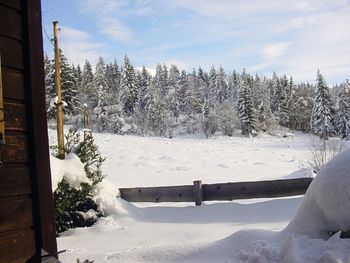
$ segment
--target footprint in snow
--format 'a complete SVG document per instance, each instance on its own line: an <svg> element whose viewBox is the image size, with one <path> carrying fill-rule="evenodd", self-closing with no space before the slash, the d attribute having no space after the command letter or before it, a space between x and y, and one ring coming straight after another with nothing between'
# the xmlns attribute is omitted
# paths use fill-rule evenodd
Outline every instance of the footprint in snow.
<svg viewBox="0 0 350 263"><path fill-rule="evenodd" d="M219 163L219 164L216 165L223 168L231 168L229 166L223 163Z"/></svg>
<svg viewBox="0 0 350 263"><path fill-rule="evenodd" d="M187 171L191 170L187 167L181 166L176 167L172 168L172 170L181 171Z"/></svg>

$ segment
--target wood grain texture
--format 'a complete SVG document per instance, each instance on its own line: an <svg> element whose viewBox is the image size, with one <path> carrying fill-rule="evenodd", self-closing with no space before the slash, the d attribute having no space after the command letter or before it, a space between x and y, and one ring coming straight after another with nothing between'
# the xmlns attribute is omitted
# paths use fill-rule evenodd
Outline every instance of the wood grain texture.
<svg viewBox="0 0 350 263"><path fill-rule="evenodd" d="M19 11L21 10L21 0L0 0L0 5L12 8Z"/></svg>
<svg viewBox="0 0 350 263"><path fill-rule="evenodd" d="M266 181L228 183L210 184L203 184L201 187L199 182L193 186L190 185L178 186L146 187L136 188L120 188L121 197L126 200L132 202L195 202L199 205L202 201L212 201L244 199L261 198L269 198L302 195L304 195L313 178L299 178L295 179L291 179Z"/></svg>
<svg viewBox="0 0 350 263"><path fill-rule="evenodd" d="M24 79L22 71L14 69L3 67L2 69L3 91L3 95L4 99L20 100L23 101L25 100Z"/></svg>
<svg viewBox="0 0 350 263"><path fill-rule="evenodd" d="M2 63L2 67L9 67L19 69L23 69L23 49L22 45L20 41L9 38L2 36L0 36L0 48Z"/></svg>
<svg viewBox="0 0 350 263"><path fill-rule="evenodd" d="M26 107L24 104L9 102L5 101L4 105L5 117L4 119L5 123L5 130L8 131L26 131L27 129L26 111ZM2 117L2 113L0 111L0 117Z"/></svg>
<svg viewBox="0 0 350 263"><path fill-rule="evenodd" d="M298 178L296 179L275 180L267 181L243 182L231 183L209 184L203 184L203 199L207 201L222 200L252 199L255 198L269 198L291 196L306 194L305 193L308 187L312 180L312 178Z"/></svg>
<svg viewBox="0 0 350 263"><path fill-rule="evenodd" d="M21 196L17 197L4 197L0 198L0 233L5 231L14 230L26 227L29 227L33 225L32 214L32 200L27 196Z"/></svg>
<svg viewBox="0 0 350 263"><path fill-rule="evenodd" d="M25 78L25 90L27 98L27 107L28 138L30 142L30 167L33 179L32 184L33 188L33 209L37 241L37 255L40 255L42 248L54 255L57 251L56 234L51 183L51 179L47 127L45 87L43 51L41 1L39 0L33 0L29 1L23 1L23 21L26 26L23 28L24 38L23 44L25 52L24 59L25 69L24 74Z"/></svg>
<svg viewBox="0 0 350 263"><path fill-rule="evenodd" d="M28 146L27 137L25 134L21 133L13 133L7 132L5 136L6 142L1 151L2 156L0 160L1 160L7 163L24 163L28 162Z"/></svg>
<svg viewBox="0 0 350 263"><path fill-rule="evenodd" d="M1 35L17 39L17 40L21 40L22 38L22 24L21 17L19 12L13 9L0 5L0 15L1 13L0 20L0 35Z"/></svg>
<svg viewBox="0 0 350 263"><path fill-rule="evenodd" d="M121 196L122 198L131 202L190 202L194 201L194 189L192 185L188 185L184 186L151 187L129 188L124 188L120 189Z"/></svg>
<svg viewBox="0 0 350 263"><path fill-rule="evenodd" d="M30 179L29 168L25 167L19 168L11 166L10 167L5 165L5 166L1 168L0 179L0 197L12 196L25 195L29 195L31 192L31 183Z"/></svg>
<svg viewBox="0 0 350 263"><path fill-rule="evenodd" d="M6 233L0 234L0 263L35 262L31 260L35 254L35 239L34 230L30 228L26 228L16 231L10 231Z"/></svg>

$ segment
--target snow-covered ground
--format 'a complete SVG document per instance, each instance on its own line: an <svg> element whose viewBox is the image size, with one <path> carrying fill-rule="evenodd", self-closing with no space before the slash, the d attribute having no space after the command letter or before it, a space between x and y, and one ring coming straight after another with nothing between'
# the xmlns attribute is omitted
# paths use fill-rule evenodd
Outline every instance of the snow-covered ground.
<svg viewBox="0 0 350 263"><path fill-rule="evenodd" d="M109 202L116 207L114 214L100 219L96 225L90 228L83 228L66 231L58 240L59 249L68 251L59 256L62 262L77 262L78 257L81 261L88 259L97 262L255 262L350 262L350 241L335 236L328 240L312 239L302 234L301 224L303 217L294 216L304 197L291 198L247 200L229 202L210 202L196 208L192 203L145 204L147 203L131 204L120 199ZM119 187L175 185L182 184L191 184L193 180L201 179L205 183L274 179L310 176L310 171L301 168L309 156L309 136L298 134L293 138L282 138L267 136L261 136L257 138L230 137L221 137L208 139L194 138L149 138L103 134L94 134L95 138L103 155L107 157L103 168L109 180ZM309 204L313 205L320 198L314 198L315 194L310 194L300 209L299 215L305 213ZM350 218L348 207L342 207L348 210L341 216ZM347 188L344 180L345 193L350 192L350 182ZM50 131L50 136L53 144L54 132ZM283 231L290 221L294 217L294 221ZM323 189L318 183L317 189ZM316 218L308 217L316 222Z"/></svg>

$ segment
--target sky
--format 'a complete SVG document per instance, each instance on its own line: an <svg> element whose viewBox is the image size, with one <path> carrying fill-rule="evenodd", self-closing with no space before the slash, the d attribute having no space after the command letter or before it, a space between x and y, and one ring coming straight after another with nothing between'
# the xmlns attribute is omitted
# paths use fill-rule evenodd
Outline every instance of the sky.
<svg viewBox="0 0 350 263"><path fill-rule="evenodd" d="M292 75L294 80L314 83L318 67L329 84L339 83L350 77L350 0L221 0L49 0L42 0L42 7L44 38L44 48L48 55L52 54L52 46L48 39L52 39L52 21L58 20L61 29L59 39L61 48L71 63L83 65L87 58L93 65L101 55L108 63L116 59L118 64L122 64L124 55L127 54L132 64L136 67L144 65L148 68L155 68L157 63L176 64L179 68L189 71L200 66L207 71L213 66L217 67L222 66L228 74L234 70L241 71L244 67L249 73L271 76L274 71L279 74Z"/></svg>

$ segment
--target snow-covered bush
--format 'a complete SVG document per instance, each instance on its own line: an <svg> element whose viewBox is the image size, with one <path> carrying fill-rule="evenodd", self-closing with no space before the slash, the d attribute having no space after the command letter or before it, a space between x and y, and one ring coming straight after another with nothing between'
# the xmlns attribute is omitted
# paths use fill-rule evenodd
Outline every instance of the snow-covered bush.
<svg viewBox="0 0 350 263"><path fill-rule="evenodd" d="M99 209L97 203L94 198L95 188L105 177L102 173L101 166L105 159L102 158L97 146L91 134L86 134L83 141L80 143L80 136L74 129L70 129L66 136L65 152L67 153L66 159L62 160L52 157L51 162L53 181L53 191L56 226L56 231L57 235L71 228L90 226L96 222L98 217L102 216L103 212ZM52 149L57 150L57 146Z"/></svg>
<svg viewBox="0 0 350 263"><path fill-rule="evenodd" d="M299 234L306 235L312 238L319 238L328 239L331 233L342 231L346 232L350 230L350 204L349 200L350 196L350 150L346 150L335 157L324 166L317 175L309 187L302 203L296 214L284 231L286 233Z"/></svg>
<svg viewBox="0 0 350 263"><path fill-rule="evenodd" d="M319 139L317 140L313 140L311 141L310 152L310 158L309 156L308 164L312 170L316 173L319 172L322 167L337 154L344 150L344 145L343 141L339 140L331 140Z"/></svg>

